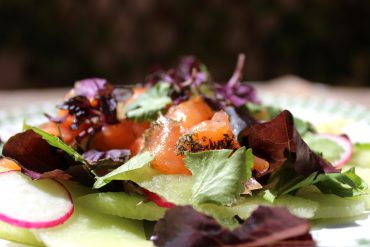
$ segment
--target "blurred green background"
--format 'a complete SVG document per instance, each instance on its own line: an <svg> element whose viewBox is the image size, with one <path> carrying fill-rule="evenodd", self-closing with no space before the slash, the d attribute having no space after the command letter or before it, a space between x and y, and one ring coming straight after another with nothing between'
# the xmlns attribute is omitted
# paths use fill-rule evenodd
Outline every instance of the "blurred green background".
<svg viewBox="0 0 370 247"><path fill-rule="evenodd" d="M115 83L132 83L142 81L150 65L160 63L168 67L182 54L195 54L207 64L216 80L227 80L233 69L237 54L244 51L247 58L245 73L245 80L266 80L287 74L294 74L310 80L334 84L356 86L370 86L370 1L358 0L288 0L270 1L264 0L230 1L207 0L203 1L138 0L128 1L99 0L87 1L61 0L49 1L37 0L1 0L0 5L0 88L58 87L71 85L75 80L93 76L104 77Z"/></svg>

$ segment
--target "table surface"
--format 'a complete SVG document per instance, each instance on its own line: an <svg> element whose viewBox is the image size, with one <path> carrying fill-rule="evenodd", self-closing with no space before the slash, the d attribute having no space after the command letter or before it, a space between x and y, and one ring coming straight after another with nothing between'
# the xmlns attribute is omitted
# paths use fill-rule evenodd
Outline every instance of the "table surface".
<svg viewBox="0 0 370 247"><path fill-rule="evenodd" d="M285 95L331 99L341 101L345 101L354 104L360 104L370 108L370 88L335 87L328 86L323 84L310 82L298 77L292 76L286 76L269 81L252 83L256 86L258 93L269 93ZM58 89L40 89L24 90L0 91L0 110L5 110L12 107L22 107L31 104L41 103L47 101L58 101L58 99L62 99L63 95L69 90L65 88L60 88Z"/></svg>

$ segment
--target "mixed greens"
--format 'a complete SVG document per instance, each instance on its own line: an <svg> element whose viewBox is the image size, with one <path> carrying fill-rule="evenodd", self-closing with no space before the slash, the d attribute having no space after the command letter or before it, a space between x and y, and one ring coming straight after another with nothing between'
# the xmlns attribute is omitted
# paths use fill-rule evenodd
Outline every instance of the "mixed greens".
<svg viewBox="0 0 370 247"><path fill-rule="evenodd" d="M3 147L3 159L16 162L23 174L35 180L54 179L62 182L71 193L76 209L76 215L64 224L72 228L79 226L78 219L101 218L103 214L110 215L114 226L121 219L126 222L116 228L142 229L142 243L135 232L135 240L127 240L128 245L151 245L150 238L156 246L226 246L235 245L256 246L276 244L287 246L311 246L315 244L309 233L310 225L306 219L351 217L362 215L369 207L368 187L365 181L357 174L354 166L369 166L370 144L352 144L348 137L318 133L313 125L294 117L289 111L263 105L258 98L253 86L241 82L245 55L240 55L233 75L227 83L218 83L212 79L205 65L193 57L184 57L173 69L165 70L160 68L147 75L145 83L132 86L113 86L103 79L90 79L78 81L58 107L57 117L46 114L48 122L37 127L24 125L24 130L10 138ZM39 230L35 233L42 245L59 246L55 236L59 234L72 234L70 228L64 229L62 224L61 229ZM106 228L97 234L102 237ZM94 227L81 224L84 229ZM143 223L147 231L144 237ZM109 225L109 216L104 222ZM34 239L28 243L36 244Z"/></svg>

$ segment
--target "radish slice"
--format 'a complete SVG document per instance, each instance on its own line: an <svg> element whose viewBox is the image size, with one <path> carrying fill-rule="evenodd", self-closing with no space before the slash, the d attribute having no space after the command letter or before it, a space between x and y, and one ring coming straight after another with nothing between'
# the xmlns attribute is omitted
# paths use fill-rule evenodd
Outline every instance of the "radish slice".
<svg viewBox="0 0 370 247"><path fill-rule="evenodd" d="M353 151L353 146L348 136L344 135L321 134L320 134L322 136L335 142L340 146L343 148L343 152L341 154L339 159L333 162L333 166L337 167L335 168L339 168L341 167L349 161L352 155Z"/></svg>
<svg viewBox="0 0 370 247"><path fill-rule="evenodd" d="M0 220L19 227L28 228L47 228L62 224L73 214L74 208L70 194L66 188L60 183L54 180L48 179L33 181L28 177L17 171L6 172L0 173L0 195L1 199L0 208Z"/></svg>
<svg viewBox="0 0 370 247"><path fill-rule="evenodd" d="M332 164L334 167L339 168L341 167L349 161L352 155L353 149L352 144L348 137L344 135L323 134L315 134L314 137L315 142L318 143L323 140L328 140L333 142L341 148L341 152L339 154L337 159L333 160L329 160ZM325 150L316 150L318 152L322 152L324 155L325 158ZM308 143L310 147L310 142L308 142Z"/></svg>
<svg viewBox="0 0 370 247"><path fill-rule="evenodd" d="M145 196L146 195L148 199L149 200L154 202L157 206L165 208L171 208L175 206L173 203L167 201L163 198L158 195L158 194L151 192L147 190L143 190Z"/></svg>

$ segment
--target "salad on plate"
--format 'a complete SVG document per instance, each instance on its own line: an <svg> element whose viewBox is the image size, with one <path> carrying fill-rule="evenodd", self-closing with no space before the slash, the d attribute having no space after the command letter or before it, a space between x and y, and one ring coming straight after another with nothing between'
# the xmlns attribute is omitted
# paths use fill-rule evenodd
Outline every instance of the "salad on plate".
<svg viewBox="0 0 370 247"><path fill-rule="evenodd" d="M370 203L366 179L370 173L370 143L353 143L347 135L322 132L309 122L295 117L289 110L262 103L253 86L242 82L244 55L239 55L234 73L226 83L215 82L204 64L192 56L181 58L173 69L166 70L158 66L146 76L144 83L127 86L114 86L103 79L95 78L78 81L56 107L58 111L45 113L45 123L31 127L24 118L23 130L9 138L3 145L0 163L0 238L33 246L182 246L187 247L210 246L315 246L320 243L310 234L310 228L319 224L329 226L336 222L346 222L367 217Z"/></svg>

